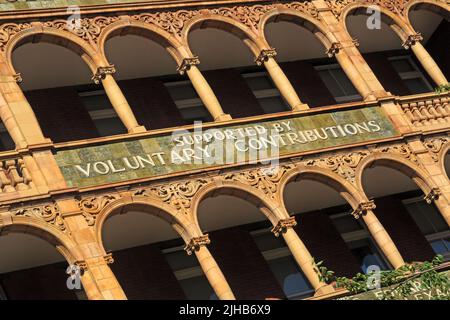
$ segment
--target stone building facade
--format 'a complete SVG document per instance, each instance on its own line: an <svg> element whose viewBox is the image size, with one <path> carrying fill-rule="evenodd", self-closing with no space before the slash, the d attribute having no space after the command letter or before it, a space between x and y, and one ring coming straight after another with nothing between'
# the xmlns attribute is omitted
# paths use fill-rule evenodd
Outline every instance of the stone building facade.
<svg viewBox="0 0 450 320"><path fill-rule="evenodd" d="M197 298L248 299L312 297L320 299L340 294L333 287L320 281L311 262L321 260L339 274L350 276L365 269L369 258L378 257L385 268L397 268L409 262L428 260L438 253L450 254L450 185L445 161L449 150L450 96L447 89L450 72L449 28L450 4L443 0L390 0L234 1L116 1L79 1L79 8L68 11L64 1L0 1L0 118L13 146L0 153L0 253L24 249L23 255L39 255L39 250L27 253L27 239L13 237L26 234L61 254L61 260L14 260L0 265L0 295L5 298L172 299ZM290 122L293 131L284 136L276 171L266 164L233 161L223 164L176 164L161 158L173 151L172 131L183 129L189 137L194 127L189 121L205 117L204 129L223 131L246 128L249 135ZM176 68L144 76L121 76L120 68L108 59L108 42L120 37L144 38L163 49ZM191 46L191 33L214 30L200 46L227 46L214 36L225 33L247 48L255 64L246 76L243 63L201 69L203 58ZM59 69L49 70L50 78L39 78L39 63L47 58L24 49L44 44L46 48L61 47L88 67L92 77L84 82L56 85L44 83L54 75L58 81ZM317 40L325 60L333 61L333 68L318 66L319 57L295 58L295 49L285 58L268 37L268 25L281 24L279 31L291 24ZM364 49L373 40L352 38L348 20L371 14L374 7L379 11L385 34L391 32L403 49ZM98 110L88 110L86 94L95 85L123 131L111 132L92 117ZM65 289L67 264L82 268L82 289L76 292ZM183 105L166 83L171 79L188 84L194 98ZM133 243L120 243L122 237L138 235L142 217L133 221L134 213L145 214L153 228ZM425 11L424 26L436 23L426 39L414 26L412 14ZM274 85L267 91L252 88L255 69ZM261 101L273 92L287 109L266 109ZM262 230L271 230L277 243L265 250ZM311 198L312 207L300 213L302 195ZM427 232L419 219L428 217L437 230ZM174 265L186 263L175 248L182 246L190 257L183 268ZM15 58L23 65L34 64L36 69L18 70ZM261 215L246 218L247 205ZM104 231L109 222L112 229L106 246ZM331 204L326 201L329 191L340 200ZM312 181L311 189L299 189L302 181ZM399 52L408 53L409 60L399 60ZM427 90L417 89L417 82L428 84ZM67 63L66 77L76 71ZM351 234L342 230L357 222ZM224 214L208 216L229 209L231 219ZM186 110L205 111L190 117ZM399 176L408 181L395 188ZM129 233L115 233L124 224ZM338 219L354 218L340 226ZM419 210L433 211L419 217ZM364 175L371 170L378 170L368 178ZM172 231L164 235L163 224ZM301 38L300 45L308 47L307 41ZM313 189L322 184L328 189ZM359 246L366 240L370 247ZM71 20L74 12L81 15Z"/></svg>

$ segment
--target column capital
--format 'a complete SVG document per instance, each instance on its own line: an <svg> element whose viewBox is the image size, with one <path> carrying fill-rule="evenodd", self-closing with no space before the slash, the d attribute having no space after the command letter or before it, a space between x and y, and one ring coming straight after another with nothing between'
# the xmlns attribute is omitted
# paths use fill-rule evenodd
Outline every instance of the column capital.
<svg viewBox="0 0 450 320"><path fill-rule="evenodd" d="M181 63L177 68L177 70L180 74L181 75L185 74L185 72L191 68L191 66L199 65L200 63L198 56L193 56L195 57L185 58L183 59Z"/></svg>
<svg viewBox="0 0 450 320"><path fill-rule="evenodd" d="M21 73L17 73L13 75L13 79L18 83L22 83L23 81L23 77L22 79Z"/></svg>
<svg viewBox="0 0 450 320"><path fill-rule="evenodd" d="M104 254L103 258L106 264L110 264L114 263L114 259L112 253L109 253L105 255Z"/></svg>
<svg viewBox="0 0 450 320"><path fill-rule="evenodd" d="M343 47L341 43L339 42L332 42L330 46L325 52L330 58L334 57Z"/></svg>
<svg viewBox="0 0 450 320"><path fill-rule="evenodd" d="M96 72L92 77L91 79L93 80L95 84L99 84L101 80L103 80L107 74L113 74L117 71L116 70L114 65L111 65L103 67L98 67Z"/></svg>
<svg viewBox="0 0 450 320"><path fill-rule="evenodd" d="M286 219L280 219L277 224L277 225L272 228L271 231L277 237L279 237L280 234L285 233L288 228L292 228L296 226L297 224L296 220L294 216L293 216Z"/></svg>
<svg viewBox="0 0 450 320"><path fill-rule="evenodd" d="M190 255L194 252L198 250L202 246L208 245L210 242L209 235L207 234L199 237L195 237L190 240L189 242L184 248L188 255Z"/></svg>
<svg viewBox="0 0 450 320"><path fill-rule="evenodd" d="M263 65L269 58L272 58L276 56L277 54L275 48L271 48L267 49L262 49L259 55L254 59L255 63L259 66Z"/></svg>
<svg viewBox="0 0 450 320"><path fill-rule="evenodd" d="M366 202L362 202L358 204L358 207L351 212L352 216L356 219L358 219L362 216L366 214L368 210L373 210L377 207L376 206L373 200L370 200Z"/></svg>
<svg viewBox="0 0 450 320"><path fill-rule="evenodd" d="M439 188L435 187L431 189L429 193L425 195L423 199L428 203L426 204L431 204L433 201L438 200L441 194L442 194Z"/></svg>
<svg viewBox="0 0 450 320"><path fill-rule="evenodd" d="M421 33L414 33L416 34L412 34L408 35L407 39L402 43L402 47L406 49L407 49L411 48L414 44L423 40Z"/></svg>

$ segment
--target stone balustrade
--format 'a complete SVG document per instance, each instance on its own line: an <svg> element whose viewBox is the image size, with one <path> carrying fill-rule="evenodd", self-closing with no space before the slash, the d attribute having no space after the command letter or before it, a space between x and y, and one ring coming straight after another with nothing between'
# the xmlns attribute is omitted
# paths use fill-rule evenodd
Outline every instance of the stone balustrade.
<svg viewBox="0 0 450 320"><path fill-rule="evenodd" d="M408 119L414 127L417 127L423 130L442 128L447 127L450 123L450 96L449 92L444 94L430 94L417 96L405 97L400 99L400 104L404 113L405 113Z"/></svg>

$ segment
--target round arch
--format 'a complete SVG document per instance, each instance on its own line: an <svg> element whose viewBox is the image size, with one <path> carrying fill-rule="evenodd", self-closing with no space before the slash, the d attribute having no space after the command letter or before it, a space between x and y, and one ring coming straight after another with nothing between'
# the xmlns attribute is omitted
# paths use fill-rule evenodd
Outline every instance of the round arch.
<svg viewBox="0 0 450 320"><path fill-rule="evenodd" d="M77 261L82 260L81 256L76 249L76 246L72 239L61 231L54 227L50 227L47 223L36 219L25 217L17 217L13 217L13 223L2 227L0 227L0 238L2 234L11 233L30 234L43 240L54 246L57 250L65 259L70 265Z"/></svg>
<svg viewBox="0 0 450 320"><path fill-rule="evenodd" d="M181 37L184 44L190 55L193 56L189 43L189 35L191 31L202 28L212 28L224 31L236 36L244 42L256 58L264 47L264 46L254 33L245 25L231 18L222 16L215 14L203 14L191 19L184 27L181 33Z"/></svg>
<svg viewBox="0 0 450 320"><path fill-rule="evenodd" d="M412 179L421 190L426 194L430 192L433 186L429 184L428 174L423 170L414 164L410 161L398 155L376 152L369 155L369 156L362 160L357 169L355 175L357 187L364 193L364 187L362 182L364 171L368 168L374 166L383 166L399 171L407 176Z"/></svg>
<svg viewBox="0 0 450 320"><path fill-rule="evenodd" d="M450 141L447 141L442 147L442 148L439 154L438 155L438 164L442 173L450 180L450 172L447 172L445 164L445 159L448 154L450 157Z"/></svg>
<svg viewBox="0 0 450 320"><path fill-rule="evenodd" d="M403 20L400 16L396 15L385 8L378 6L380 10L381 16L381 20L389 26L397 35L403 43L407 39L409 34L414 34L414 31L407 21ZM359 15L367 15L367 8L374 6L373 4L369 3L354 3L346 7L342 10L341 17L341 22L348 35L350 35L349 31L347 27L347 19L350 14Z"/></svg>
<svg viewBox="0 0 450 320"><path fill-rule="evenodd" d="M329 170L317 167L312 167L300 166L291 170L280 180L278 194L279 198L285 207L284 193L286 188L289 183L300 180L310 180L318 182L330 187L336 191L355 210L361 202L367 201L367 197L356 189L354 186L342 177Z"/></svg>
<svg viewBox="0 0 450 320"><path fill-rule="evenodd" d="M258 28L261 32L261 36L264 40L265 44L270 47L265 35L266 26L270 23L274 21L283 21L293 23L300 26L313 33L319 40L323 45L325 49L329 48L333 42L337 42L334 37L324 25L320 22L303 13L296 11L292 9L284 8L280 8L266 12L259 22Z"/></svg>
<svg viewBox="0 0 450 320"><path fill-rule="evenodd" d="M231 195L251 203L260 209L260 210L267 218L271 222L273 226L277 225L279 220L288 218L288 215L280 209L278 205L272 201L261 191L246 184L235 181L221 181L219 182L212 182L200 188L192 200L192 204L191 206L194 220L196 225L200 227L198 216L199 206L201 202L207 198L222 195Z"/></svg>
<svg viewBox="0 0 450 320"><path fill-rule="evenodd" d="M13 51L24 44L35 41L36 37L38 37L39 42L49 43L67 48L82 58L82 60L86 63L93 74L95 74L98 68L103 65L103 62L96 52L94 48L81 38L70 32L49 27L40 27L34 26L29 29L23 30L14 35L10 40L6 46L5 51L6 62L12 74L16 74L12 59Z"/></svg>
<svg viewBox="0 0 450 320"><path fill-rule="evenodd" d="M181 63L183 59L188 57L186 53L183 52L181 43L167 32L164 30L154 25L138 21L128 21L122 20L114 23L105 28L100 35L98 40L98 44L101 55L107 64L108 60L105 50L105 46L107 41L115 37L125 35L133 35L140 36L155 42L167 50L177 64Z"/></svg>
<svg viewBox="0 0 450 320"><path fill-rule="evenodd" d="M450 6L440 1L426 0L415 0L408 2L404 10L404 13L409 25L414 29L412 22L411 24L410 16L411 12L417 10L423 10L432 12L437 14L441 16L448 21L450 21Z"/></svg>
<svg viewBox="0 0 450 320"><path fill-rule="evenodd" d="M100 212L97 217L95 228L95 233L96 239L102 249L104 249L102 234L104 223L110 217L117 214L124 214L130 211L137 211L146 213L161 219L165 221L173 227L174 229L186 243L189 243L192 238L202 236L200 229L195 224L191 222L188 216L183 216L179 214L170 206L164 203L145 196L135 196L130 199L118 199L105 206Z"/></svg>

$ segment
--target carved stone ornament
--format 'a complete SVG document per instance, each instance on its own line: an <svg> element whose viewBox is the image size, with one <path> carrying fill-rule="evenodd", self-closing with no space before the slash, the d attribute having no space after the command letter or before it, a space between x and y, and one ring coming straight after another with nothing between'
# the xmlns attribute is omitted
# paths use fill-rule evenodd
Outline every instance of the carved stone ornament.
<svg viewBox="0 0 450 320"><path fill-rule="evenodd" d="M286 165L275 166L267 168L260 168L247 171L229 173L224 176L224 180L238 181L264 192L264 194L272 198L274 198L277 192L279 185L280 181L287 171L288 171L295 166L290 164Z"/></svg>
<svg viewBox="0 0 450 320"><path fill-rule="evenodd" d="M190 241L184 248L188 255L192 255L194 252L199 250L201 246L207 245L211 242L210 241L208 234L202 236L193 238Z"/></svg>
<svg viewBox="0 0 450 320"><path fill-rule="evenodd" d="M416 164L416 165L420 165L420 163L414 153L407 144L398 144L394 145L380 146L374 150L383 153L391 153L399 155L412 162Z"/></svg>
<svg viewBox="0 0 450 320"><path fill-rule="evenodd" d="M435 138L432 138L425 141L424 144L427 149L429 152L434 162L439 162L440 156L440 154L444 147L450 140L450 138L444 137L439 137Z"/></svg>
<svg viewBox="0 0 450 320"><path fill-rule="evenodd" d="M16 210L13 215L18 217L20 216L33 218L37 218L58 228L59 230L64 231L66 230L66 225L63 218L62 219L61 213L56 203L47 204L38 206L23 208Z"/></svg>
<svg viewBox="0 0 450 320"><path fill-rule="evenodd" d="M98 67L97 72L93 75L91 79L93 80L95 84L99 84L101 81L101 80L105 79L106 75L110 74L114 74L116 71L114 65L109 65L111 66L102 67Z"/></svg>
<svg viewBox="0 0 450 320"><path fill-rule="evenodd" d="M103 257L106 263L106 264L110 264L114 263L114 259L112 253L109 253L107 254Z"/></svg>
<svg viewBox="0 0 450 320"><path fill-rule="evenodd" d="M351 214L355 219L359 219L362 216L366 214L368 210L373 210L377 207L376 206L373 200L371 200L369 201L360 203L356 209L351 212Z"/></svg>
<svg viewBox="0 0 450 320"><path fill-rule="evenodd" d="M191 58L184 58L182 62L177 68L177 71L181 74L179 75L184 75L186 71L190 69L191 67L192 66L201 64L199 59L198 56L195 56Z"/></svg>
<svg viewBox="0 0 450 320"><path fill-rule="evenodd" d="M110 195L104 195L94 196L82 199L78 203L79 207L82 211L82 215L90 226L95 225L96 219L97 216L104 207L108 204L118 199L118 196L109 194Z"/></svg>
<svg viewBox="0 0 450 320"><path fill-rule="evenodd" d="M423 40L423 38L421 34L419 33L415 33L417 34L412 34L408 36L406 40L402 43L402 47L406 49L407 49L411 48L414 44Z"/></svg>
<svg viewBox="0 0 450 320"><path fill-rule="evenodd" d="M356 151L351 153L332 156L307 160L305 164L308 166L317 166L332 170L335 174L336 173L351 183L355 183L355 170L356 168L364 157L368 156L371 153L367 151Z"/></svg>
<svg viewBox="0 0 450 320"><path fill-rule="evenodd" d="M283 219L278 221L277 225L272 228L271 231L277 237L286 232L288 228L292 228L296 226L297 224L295 217L289 217L291 218Z"/></svg>
<svg viewBox="0 0 450 320"><path fill-rule="evenodd" d="M269 58L272 58L276 56L277 54L276 50L273 48L269 48L271 49L262 49L258 57L254 60L257 65L260 66L264 64L264 62L268 61Z"/></svg>
<svg viewBox="0 0 450 320"><path fill-rule="evenodd" d="M164 202L174 207L178 211L184 214L188 214L191 205L191 201L193 197L202 186L208 183L208 180L204 179L198 179L186 181L173 183L166 185L162 185L145 188L140 189L134 192L134 195L139 196L148 196Z"/></svg>
<svg viewBox="0 0 450 320"><path fill-rule="evenodd" d="M428 194L424 196L424 200L428 203L426 204L432 204L434 200L435 201L438 200L441 194L441 193L440 189L435 187L436 188L432 188Z"/></svg>
<svg viewBox="0 0 450 320"><path fill-rule="evenodd" d="M338 42L333 42L329 48L325 51L325 55L326 54L331 58L335 56L342 48L342 44Z"/></svg>

